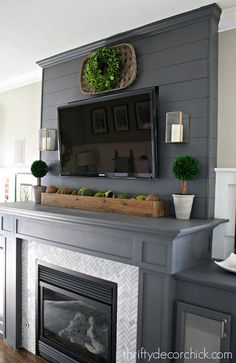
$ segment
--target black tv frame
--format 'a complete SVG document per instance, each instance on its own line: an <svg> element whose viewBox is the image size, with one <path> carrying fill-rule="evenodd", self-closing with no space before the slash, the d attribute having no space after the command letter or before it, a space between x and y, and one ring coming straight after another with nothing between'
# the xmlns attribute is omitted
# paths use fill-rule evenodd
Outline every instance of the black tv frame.
<svg viewBox="0 0 236 363"><path fill-rule="evenodd" d="M108 94L110 95L98 95L92 98L87 99L79 101L70 102L57 108L58 134L58 150L60 166L60 176L69 176L92 177L119 178L124 179L156 179L158 175L158 164L157 160L158 150L158 129L157 125L158 121L157 113L158 97L158 87L153 87L136 90L131 90L123 92ZM101 102L108 101L115 99L122 99L131 96L140 95L142 94L149 94L150 98L151 116L151 140L152 158L151 162L152 172L150 173L137 173L131 176L126 173L109 173L103 172L99 173L95 172L64 172L62 169L62 162L61 141L60 118L60 110L62 109L76 107L80 105L93 104Z"/></svg>

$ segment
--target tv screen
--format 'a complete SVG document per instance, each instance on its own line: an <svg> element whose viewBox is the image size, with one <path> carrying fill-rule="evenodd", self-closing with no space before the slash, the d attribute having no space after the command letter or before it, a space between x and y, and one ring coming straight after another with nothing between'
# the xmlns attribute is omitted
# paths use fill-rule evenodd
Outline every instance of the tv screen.
<svg viewBox="0 0 236 363"><path fill-rule="evenodd" d="M144 93L138 93L120 97L109 96L93 98L92 100L71 104L58 108L59 138L59 149L61 168L61 175L74 175L120 177L156 177L155 157L156 153L156 125L154 96L153 91L148 91Z"/></svg>

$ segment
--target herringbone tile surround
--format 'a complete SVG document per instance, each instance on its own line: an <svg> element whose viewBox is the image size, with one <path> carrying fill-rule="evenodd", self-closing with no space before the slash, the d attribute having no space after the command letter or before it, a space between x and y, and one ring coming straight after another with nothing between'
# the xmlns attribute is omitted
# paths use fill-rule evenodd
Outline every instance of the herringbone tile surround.
<svg viewBox="0 0 236 363"><path fill-rule="evenodd" d="M59 248L49 245L33 242L23 241L22 253L22 329L23 347L33 353L35 353L35 296L36 260L44 261L50 263L96 277L115 282L118 284L117 343L117 363L134 363L132 359L125 358L124 352L128 350L131 352L136 352L137 326L138 286L139 274L137 267L115 262L92 256L85 255L80 253Z"/></svg>

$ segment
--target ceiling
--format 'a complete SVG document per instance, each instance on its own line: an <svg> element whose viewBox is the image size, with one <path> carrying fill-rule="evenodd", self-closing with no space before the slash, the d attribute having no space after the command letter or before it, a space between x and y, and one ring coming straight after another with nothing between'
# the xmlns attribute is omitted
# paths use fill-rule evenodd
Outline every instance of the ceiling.
<svg viewBox="0 0 236 363"><path fill-rule="evenodd" d="M212 3L213 0L130 0L89 0L83 1L75 0L0 0L0 43L1 47L0 66L0 91L39 80L41 76L41 69L36 65L36 61L97 40L155 21L162 19ZM236 0L220 0L216 2L224 9L223 16L228 23L222 26L223 30L236 26Z"/></svg>

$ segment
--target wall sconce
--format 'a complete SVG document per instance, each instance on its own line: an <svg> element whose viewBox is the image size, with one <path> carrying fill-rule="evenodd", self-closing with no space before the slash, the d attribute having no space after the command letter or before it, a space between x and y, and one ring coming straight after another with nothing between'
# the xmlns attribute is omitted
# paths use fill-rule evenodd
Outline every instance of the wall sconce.
<svg viewBox="0 0 236 363"><path fill-rule="evenodd" d="M39 150L42 151L52 151L56 150L56 129L52 129L44 128L39 130Z"/></svg>
<svg viewBox="0 0 236 363"><path fill-rule="evenodd" d="M189 115L188 113L184 113L181 111L177 111L173 112L167 112L166 115L166 129L165 142L168 143L188 143L189 141Z"/></svg>

